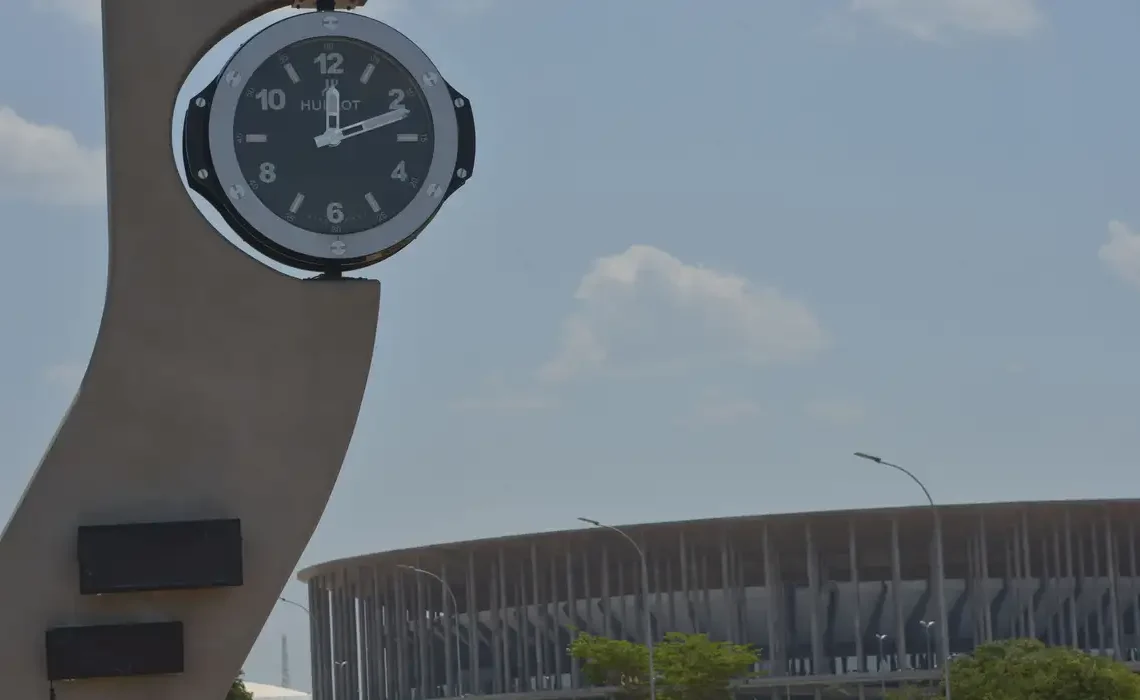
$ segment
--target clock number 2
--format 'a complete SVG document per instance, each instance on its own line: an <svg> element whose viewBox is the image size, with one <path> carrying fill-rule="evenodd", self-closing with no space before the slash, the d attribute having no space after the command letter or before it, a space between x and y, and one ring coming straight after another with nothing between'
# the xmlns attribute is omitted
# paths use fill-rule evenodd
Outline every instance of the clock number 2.
<svg viewBox="0 0 1140 700"><path fill-rule="evenodd" d="M388 96L393 98L389 106L389 110L395 110L404 109L405 107L403 102L406 96L404 91L399 89L393 89L389 91Z"/></svg>

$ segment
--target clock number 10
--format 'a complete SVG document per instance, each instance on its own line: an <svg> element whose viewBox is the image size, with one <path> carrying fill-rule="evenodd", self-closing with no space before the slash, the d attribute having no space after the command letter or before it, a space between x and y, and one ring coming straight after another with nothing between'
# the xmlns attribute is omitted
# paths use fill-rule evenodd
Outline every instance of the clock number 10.
<svg viewBox="0 0 1140 700"><path fill-rule="evenodd" d="M262 110L269 110L278 111L284 108L286 103L286 96L283 90L275 88L270 90L262 89L255 93L254 97L259 100Z"/></svg>

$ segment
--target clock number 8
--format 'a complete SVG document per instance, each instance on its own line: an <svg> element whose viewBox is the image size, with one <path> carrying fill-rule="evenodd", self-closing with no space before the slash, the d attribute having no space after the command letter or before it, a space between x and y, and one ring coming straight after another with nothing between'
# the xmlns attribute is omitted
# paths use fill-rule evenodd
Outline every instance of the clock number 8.
<svg viewBox="0 0 1140 700"><path fill-rule="evenodd" d="M267 184L273 183L276 179L275 165L270 162L263 162L259 168L259 179L263 182Z"/></svg>

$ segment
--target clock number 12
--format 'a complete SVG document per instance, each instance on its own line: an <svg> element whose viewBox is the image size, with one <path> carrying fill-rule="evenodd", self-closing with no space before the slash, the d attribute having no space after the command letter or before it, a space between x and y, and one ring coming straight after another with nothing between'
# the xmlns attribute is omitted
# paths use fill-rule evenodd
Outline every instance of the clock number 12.
<svg viewBox="0 0 1140 700"><path fill-rule="evenodd" d="M343 74L343 58L342 54L334 52L322 52L312 61L319 66L320 73L326 75L336 75Z"/></svg>

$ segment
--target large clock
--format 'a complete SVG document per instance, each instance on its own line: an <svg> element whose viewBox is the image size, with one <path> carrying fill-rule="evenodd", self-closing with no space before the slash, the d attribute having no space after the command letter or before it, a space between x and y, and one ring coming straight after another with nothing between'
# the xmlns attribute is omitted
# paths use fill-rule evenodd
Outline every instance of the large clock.
<svg viewBox="0 0 1140 700"><path fill-rule="evenodd" d="M236 233L257 250L284 265L334 276L378 262L409 244L433 218L447 198L471 177L475 153L474 123L469 101L449 85L425 53L404 35L380 21L347 12L316 11L290 17L267 27L239 48L212 83L190 101L185 119L183 149L188 184L214 206Z"/></svg>

